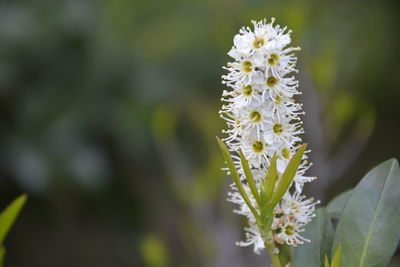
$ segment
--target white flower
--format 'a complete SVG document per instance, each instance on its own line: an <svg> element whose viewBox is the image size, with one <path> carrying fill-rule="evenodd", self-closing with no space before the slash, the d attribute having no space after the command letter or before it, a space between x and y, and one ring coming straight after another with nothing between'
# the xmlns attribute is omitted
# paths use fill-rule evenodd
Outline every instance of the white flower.
<svg viewBox="0 0 400 267"><path fill-rule="evenodd" d="M244 56L237 60L238 61L228 63L227 67L223 67L230 72L223 76L224 82L229 86L233 86L236 82L249 83L255 82L260 83L263 79L263 73L259 70L257 68L256 64L251 56Z"/></svg>
<svg viewBox="0 0 400 267"><path fill-rule="evenodd" d="M297 222L304 224L308 223L311 219L311 218L315 216L314 212L315 208L315 205L319 203L319 201L315 202L313 198L305 199L305 196L300 194L299 192L295 192L293 195L289 194L285 195L284 201L282 201L282 209L287 216L294 216Z"/></svg>
<svg viewBox="0 0 400 267"><path fill-rule="evenodd" d="M272 110L272 116L275 118L280 119L280 117L288 117L294 120L300 120L299 115L304 115L304 111L301 111L302 107L302 105L298 103L295 102L294 99L286 97L282 97L278 95L274 95L269 103L270 107Z"/></svg>
<svg viewBox="0 0 400 267"><path fill-rule="evenodd" d="M290 117L279 117L276 119L272 119L266 124L268 125L263 133L264 133L264 137L265 141L269 144L282 144L288 147L292 147L296 143L301 141L301 137L297 136L303 133L301 126L302 122L297 122L293 123Z"/></svg>
<svg viewBox="0 0 400 267"><path fill-rule="evenodd" d="M275 48L268 50L265 55L266 65L266 71L271 73L274 76L278 77L282 77L282 74L286 74L292 72L298 72L294 67L297 60L297 57L294 56L294 54L288 54L294 51L301 50L298 47L294 48L291 47L283 50Z"/></svg>
<svg viewBox="0 0 400 267"><path fill-rule="evenodd" d="M268 121L270 121L271 111L263 105L259 104L260 105L252 105L247 107L242 110L242 116L241 114L242 119L241 124L244 129L249 130L255 129L257 139L260 139L260 136L264 129L268 127Z"/></svg>
<svg viewBox="0 0 400 267"><path fill-rule="evenodd" d="M252 103L254 104L253 100L257 102L255 103L260 103L261 101L261 97L259 97L259 92L262 90L258 87L260 86L244 83L239 82L234 85L234 86L232 91L228 91L226 90L223 92L221 100L225 102L229 103L236 109L244 108L245 107Z"/></svg>
<svg viewBox="0 0 400 267"><path fill-rule="evenodd" d="M274 238L278 243L283 244L285 243L289 245L296 246L299 244L303 244L306 240L306 242L310 242L310 240L304 238L299 234L305 230L301 228L304 224L301 223L297 221L296 220L294 216L291 217L285 217L285 219L281 221L279 227L276 232Z"/></svg>
<svg viewBox="0 0 400 267"><path fill-rule="evenodd" d="M268 157L271 153L271 149L270 151L269 146L262 138L258 138L253 134L249 134L244 139L243 137L240 149L241 148L246 158L249 162L249 164L257 168L261 167L262 164L268 161Z"/></svg>
<svg viewBox="0 0 400 267"><path fill-rule="evenodd" d="M293 76L289 78L282 77L271 75L273 74L266 73L265 80L265 88L262 95L262 98L265 99L269 96L271 98L275 98L276 96L277 95L281 97L286 97L290 98L300 93L297 91L298 83Z"/></svg>
<svg viewBox="0 0 400 267"><path fill-rule="evenodd" d="M260 208L247 183L238 153L240 149L248 161L258 189L262 186L272 157L276 154L278 175L282 175L290 160L302 143L301 135L304 133L300 116L304 114L301 105L292 98L301 93L297 90L299 85L292 73L297 73L296 65L297 57L292 53L300 49L296 47L288 47L291 41L291 31L274 24L274 18L269 23L265 19L258 22L252 20L254 31L249 27L243 27L234 38L232 48L227 54L234 60L223 67L228 73L222 76L223 82L229 89L223 91L221 99L224 103L219 114L227 123L227 129L222 132L226 135L223 139L231 152L234 163L243 182L243 186L253 206L260 212ZM308 223L314 215L315 206L318 202L305 198L301 193L304 184L316 179L305 174L311 165L305 153L291 188L283 197L274 209L274 217L272 225L272 236L276 242L295 246L306 241L301 235L304 225ZM245 230L246 234L246 241L236 243L241 246L254 245L254 252L259 253L264 247L266 233L261 233L254 216L236 187L231 185L232 189L227 200L237 205L234 212L246 217L249 225Z"/></svg>
<svg viewBox="0 0 400 267"><path fill-rule="evenodd" d="M261 251L265 248L264 241L256 225L254 224L250 224L250 226L245 228L246 234L246 241L244 241L236 242L236 245L244 247L247 246L254 245L254 249L253 249L256 254L260 254Z"/></svg>

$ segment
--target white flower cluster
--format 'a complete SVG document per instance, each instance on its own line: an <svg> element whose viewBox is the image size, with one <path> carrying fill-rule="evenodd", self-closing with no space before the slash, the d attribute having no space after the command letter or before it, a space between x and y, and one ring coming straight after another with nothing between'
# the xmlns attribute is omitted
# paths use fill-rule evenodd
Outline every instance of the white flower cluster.
<svg viewBox="0 0 400 267"><path fill-rule="evenodd" d="M297 59L292 52L300 49L287 46L291 43L290 32L274 24L274 17L270 23L264 20L258 22L252 21L254 25L254 32L248 27L243 27L234 38L234 45L228 54L234 61L229 63L225 68L229 73L222 76L224 83L231 89L223 91L222 101L225 102L220 112L220 116L227 122L228 129L223 131L226 136L223 140L231 151L245 189L250 197L253 205L257 208L257 203L248 188L237 152L241 149L248 161L253 173L257 186L260 187L268 169L272 157L277 153L277 165L278 173L282 174L291 158L302 143L300 135L304 133L301 120L299 116L303 114L302 105L294 101L293 97L298 94L298 82L292 74L296 72L295 66ZM294 180L294 188L286 193L274 210L274 219L272 227L273 237L276 242L295 246L306 241L300 234L303 226L309 222L314 215L316 202L301 195L303 184L312 181L314 177L305 176L305 172L312 165L306 160L308 156L304 155ZM243 246L254 245L254 250L257 254L265 247L263 237L258 228L254 217L236 187L232 184L232 190L229 194L229 201L238 204L239 208L234 211L248 218L249 226L245 229L247 240L237 244Z"/></svg>

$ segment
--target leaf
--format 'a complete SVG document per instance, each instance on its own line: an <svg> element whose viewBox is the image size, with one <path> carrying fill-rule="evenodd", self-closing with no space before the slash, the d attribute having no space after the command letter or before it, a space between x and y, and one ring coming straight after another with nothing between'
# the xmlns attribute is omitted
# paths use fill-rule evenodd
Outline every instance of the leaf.
<svg viewBox="0 0 400 267"><path fill-rule="evenodd" d="M241 150L239 150L239 153L241 161L242 166L251 191L259 206L260 204L261 206L261 201L260 196L251 171L247 160Z"/></svg>
<svg viewBox="0 0 400 267"><path fill-rule="evenodd" d="M329 202L329 203L327 206L327 211L332 218L337 219L339 218L348 200L353 192L353 188L342 193Z"/></svg>
<svg viewBox="0 0 400 267"><path fill-rule="evenodd" d="M331 267L338 267L340 266L341 256L341 245L339 245L334 255L331 265Z"/></svg>
<svg viewBox="0 0 400 267"><path fill-rule="evenodd" d="M400 223L400 170L397 160L391 159L379 165L369 172L356 187L353 192L344 208L337 226L333 249L337 248L340 243L342 247L341 267L382 267L387 266L396 248L400 235L399 227Z"/></svg>
<svg viewBox="0 0 400 267"><path fill-rule="evenodd" d="M328 257L325 253L324 266L325 267L330 267L329 260L328 261Z"/></svg>
<svg viewBox="0 0 400 267"><path fill-rule="evenodd" d="M316 217L312 219L312 221L305 226L305 231L301 234L312 242L308 243L305 243L302 245L297 246L294 250L292 259L293 263L293 267L318 267L323 266L324 262L324 256L330 254L330 252L333 236L333 229L330 217L325 208L321 208L316 210Z"/></svg>
<svg viewBox="0 0 400 267"><path fill-rule="evenodd" d="M0 244L3 244L5 238L10 229L14 223L27 198L25 194L20 196L16 199L1 213L0 218Z"/></svg>
<svg viewBox="0 0 400 267"><path fill-rule="evenodd" d="M258 214L252 205L250 199L249 199L238 174L232 158L228 149L224 143L217 137L216 137L224 158L231 173L231 175L237 187L239 192L243 198L245 202L253 214L255 218L259 221L259 219L260 219Z"/></svg>
<svg viewBox="0 0 400 267"><path fill-rule="evenodd" d="M275 186L276 181L278 176L277 167L277 163L276 165L277 159L277 157L276 152L271 160L269 168L267 174L266 178L264 179L263 186L266 193L269 199L271 199L274 192Z"/></svg>
<svg viewBox="0 0 400 267"><path fill-rule="evenodd" d="M305 144L300 147L296 153L292 158L288 164L284 172L279 180L277 189L276 190L272 197L272 203L274 207L280 201L283 196L287 191L291 185L295 176L302 159L305 150L307 146L306 144Z"/></svg>

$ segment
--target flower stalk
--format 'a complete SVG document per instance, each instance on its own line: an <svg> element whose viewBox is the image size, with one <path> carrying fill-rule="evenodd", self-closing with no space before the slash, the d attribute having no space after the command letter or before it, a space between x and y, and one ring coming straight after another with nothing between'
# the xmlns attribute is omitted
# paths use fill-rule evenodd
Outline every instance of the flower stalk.
<svg viewBox="0 0 400 267"><path fill-rule="evenodd" d="M265 245L266 248L270 257L272 266L275 267L280 267L282 266L280 260L279 254L275 253L275 252L277 248L270 242L266 242Z"/></svg>

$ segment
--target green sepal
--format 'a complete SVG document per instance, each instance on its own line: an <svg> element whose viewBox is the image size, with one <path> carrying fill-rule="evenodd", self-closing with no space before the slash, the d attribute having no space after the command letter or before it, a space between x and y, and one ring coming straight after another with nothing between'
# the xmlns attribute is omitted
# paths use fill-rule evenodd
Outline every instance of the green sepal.
<svg viewBox="0 0 400 267"><path fill-rule="evenodd" d="M269 199L272 199L272 196L274 192L276 182L278 175L276 161L277 163L277 157L276 152L270 162L270 164L266 177L263 182L263 186L266 193Z"/></svg>
<svg viewBox="0 0 400 267"><path fill-rule="evenodd" d="M284 172L280 178L278 182L278 185L275 193L273 194L272 199L272 203L274 207L275 207L278 202L280 201L291 185L295 177L297 171L302 159L305 150L307 146L307 144L303 144L298 150L292 158L288 164Z"/></svg>
<svg viewBox="0 0 400 267"><path fill-rule="evenodd" d="M259 205L261 205L261 201L259 193L257 187L255 183L254 178L250 169L248 162L243 153L242 150L239 150L240 160L241 160L241 164L243 168L248 184L252 193L258 204Z"/></svg>
<svg viewBox="0 0 400 267"><path fill-rule="evenodd" d="M272 226L273 218L272 214L273 212L272 204L265 191L261 189L260 193L261 197L260 214L260 226L262 229L265 235L269 235L271 227Z"/></svg>
<svg viewBox="0 0 400 267"><path fill-rule="evenodd" d="M249 199L240 179L239 175L234 164L233 160L227 147L224 142L222 142L217 136L216 138L219 145L224 158L231 173L231 175L238 190L247 205L251 211L258 222L260 223L260 216L252 205L250 199Z"/></svg>
<svg viewBox="0 0 400 267"><path fill-rule="evenodd" d="M275 183L277 179L276 154L275 154L271 161L267 174L263 182L263 186L260 189L261 203L260 207L262 227L264 233L268 235L270 231L273 221L273 212L274 206L271 201L272 201L272 196L274 192Z"/></svg>

